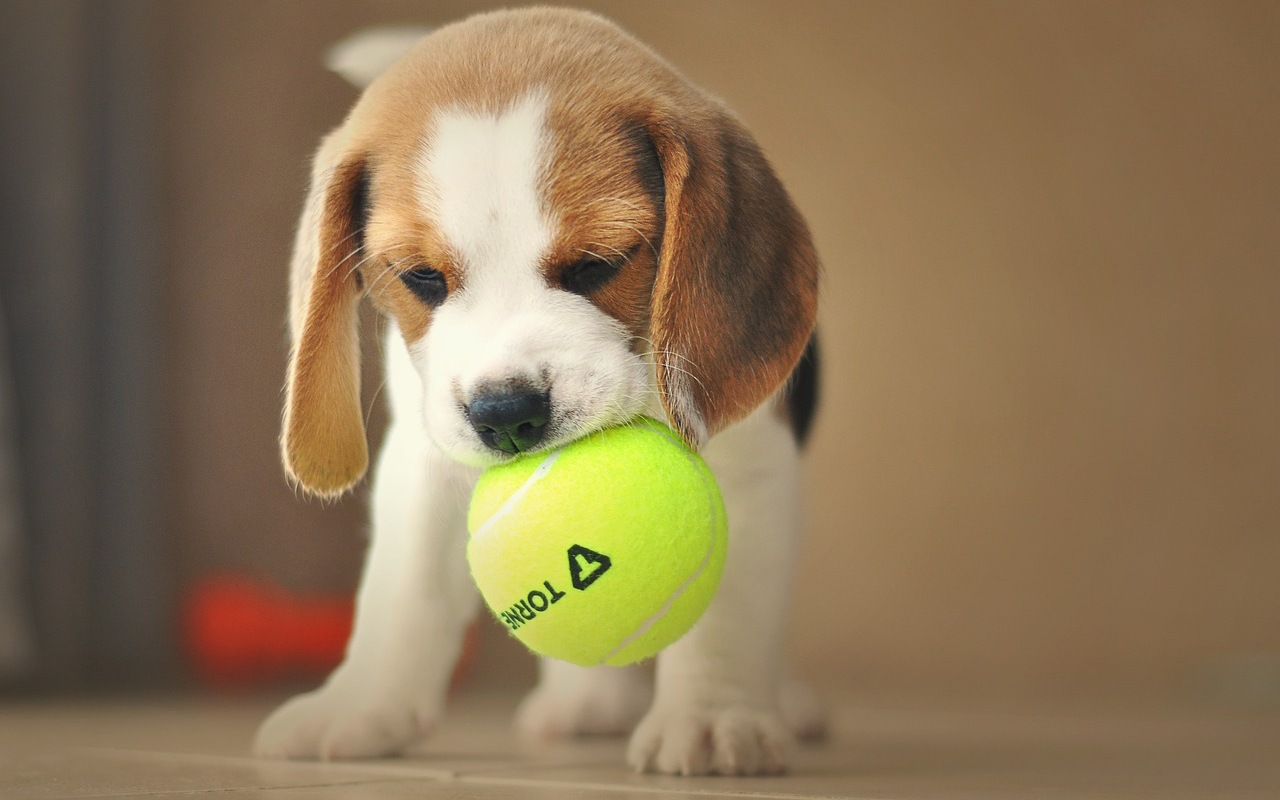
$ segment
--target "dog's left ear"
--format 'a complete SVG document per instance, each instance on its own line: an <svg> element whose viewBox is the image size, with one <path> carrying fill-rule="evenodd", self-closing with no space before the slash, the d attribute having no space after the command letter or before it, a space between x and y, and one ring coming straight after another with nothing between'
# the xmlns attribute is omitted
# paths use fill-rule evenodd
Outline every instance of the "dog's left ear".
<svg viewBox="0 0 1280 800"><path fill-rule="evenodd" d="M662 166L665 192L665 223L652 305L651 334L658 381L664 407L684 438L695 446L752 411L782 387L799 360L815 327L819 265L808 228L752 137L728 110L709 102L696 113L656 113L645 124Z"/></svg>
<svg viewBox="0 0 1280 800"><path fill-rule="evenodd" d="M368 463L367 443L360 402L360 349L358 337L358 307L362 292L358 268L362 254L364 216L367 207L368 167L363 157L333 154L341 140L336 133L319 150L311 188L299 225L291 273L291 326L293 346L290 358L281 444L285 470L306 491L324 497L336 497L352 487L365 473Z"/></svg>

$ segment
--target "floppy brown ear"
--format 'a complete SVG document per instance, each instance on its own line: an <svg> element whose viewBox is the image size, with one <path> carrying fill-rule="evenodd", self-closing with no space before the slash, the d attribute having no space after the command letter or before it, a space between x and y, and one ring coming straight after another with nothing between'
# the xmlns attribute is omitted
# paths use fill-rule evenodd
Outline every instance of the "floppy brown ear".
<svg viewBox="0 0 1280 800"><path fill-rule="evenodd" d="M658 382L665 408L684 438L694 445L744 417L782 387L799 360L815 326L819 264L807 227L749 132L725 110L714 107L699 117L668 115L647 126L663 169L666 217L652 307L651 332Z"/></svg>
<svg viewBox="0 0 1280 800"><path fill-rule="evenodd" d="M291 326L294 341L290 359L281 444L284 465L291 478L307 491L327 498L342 494L360 480L368 466L367 444L360 402L360 353L358 335L358 304L362 292L356 267L361 256L363 220L367 189L367 168L363 158L350 158L330 170L318 165L302 217L295 246L291 280Z"/></svg>

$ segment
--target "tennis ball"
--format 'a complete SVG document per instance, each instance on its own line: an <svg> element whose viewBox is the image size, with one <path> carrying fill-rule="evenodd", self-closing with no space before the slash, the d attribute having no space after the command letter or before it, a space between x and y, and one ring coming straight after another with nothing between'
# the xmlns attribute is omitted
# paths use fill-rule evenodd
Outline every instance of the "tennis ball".
<svg viewBox="0 0 1280 800"><path fill-rule="evenodd" d="M727 547L726 515L719 489L708 467L669 427L644 416L622 426L599 431L560 449L530 455L489 469L480 477L470 505L468 557L473 578L490 609L511 633L536 653L585 666L627 664L649 658L687 632L707 608L719 583Z"/></svg>

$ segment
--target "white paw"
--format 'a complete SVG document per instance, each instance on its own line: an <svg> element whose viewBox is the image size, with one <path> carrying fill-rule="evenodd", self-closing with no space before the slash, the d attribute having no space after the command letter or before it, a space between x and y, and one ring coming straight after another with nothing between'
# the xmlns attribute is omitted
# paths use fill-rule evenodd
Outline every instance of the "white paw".
<svg viewBox="0 0 1280 800"><path fill-rule="evenodd" d="M787 680L782 684L779 694L779 708L781 716L794 736L801 741L816 741L825 738L828 732L829 720L826 709L811 688L805 684L795 680Z"/></svg>
<svg viewBox="0 0 1280 800"><path fill-rule="evenodd" d="M553 680L543 682L522 701L515 718L515 727L522 736L537 739L549 739L580 735L618 736L630 733L648 708L653 695L647 677L639 670L600 667L585 671L580 679L569 682Z"/></svg>
<svg viewBox="0 0 1280 800"><path fill-rule="evenodd" d="M720 709L698 710L690 708L652 710L640 724L631 738L627 756L628 763L639 772L655 772L688 776L715 773L723 775L773 775L785 771L787 749L792 738L782 720L772 711L739 706Z"/></svg>
<svg viewBox="0 0 1280 800"><path fill-rule="evenodd" d="M364 693L346 692L327 686L313 692L294 697L279 708L259 727L253 747L254 754L261 757L322 760L377 757L397 754L431 733L439 717L440 703L374 696Z"/></svg>

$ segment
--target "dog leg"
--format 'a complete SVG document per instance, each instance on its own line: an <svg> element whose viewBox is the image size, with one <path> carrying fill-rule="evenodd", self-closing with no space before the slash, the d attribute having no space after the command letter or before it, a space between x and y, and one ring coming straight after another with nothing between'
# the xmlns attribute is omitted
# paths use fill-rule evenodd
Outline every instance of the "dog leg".
<svg viewBox="0 0 1280 800"><path fill-rule="evenodd" d="M389 387L395 418L379 459L373 494L373 537L357 597L355 626L344 661L320 689L294 698L269 717L259 730L253 750L261 756L329 759L379 756L396 753L427 735L437 723L466 627L479 605L466 562L465 506L476 474L447 459L428 442L419 419L421 412L414 389L419 379L393 367L404 345L388 341L391 365Z"/></svg>
<svg viewBox="0 0 1280 800"><path fill-rule="evenodd" d="M540 661L540 683L522 702L516 716L515 727L524 736L536 739L547 739L578 735L624 735L630 733L649 706L652 694L649 680L641 667L582 667L543 657Z"/></svg>
<svg viewBox="0 0 1280 800"><path fill-rule="evenodd" d="M767 406L710 442L705 454L720 483L725 499L729 522L729 546L722 584L705 615L686 636L659 655L655 703L632 736L627 759L636 770L689 775L715 773L742 775L779 773L784 770L791 734L779 711L784 630L799 521L799 463L797 449L784 425Z"/></svg>

